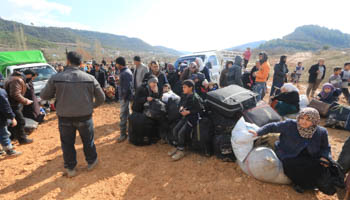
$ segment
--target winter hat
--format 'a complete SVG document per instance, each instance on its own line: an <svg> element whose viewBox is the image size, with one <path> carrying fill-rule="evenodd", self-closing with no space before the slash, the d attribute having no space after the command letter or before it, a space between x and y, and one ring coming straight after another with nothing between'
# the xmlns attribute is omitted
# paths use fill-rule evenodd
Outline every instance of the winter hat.
<svg viewBox="0 0 350 200"><path fill-rule="evenodd" d="M153 76L150 76L147 82L148 84L153 83L158 83L158 78L156 76L152 75Z"/></svg>
<svg viewBox="0 0 350 200"><path fill-rule="evenodd" d="M184 81L183 80L183 85L187 85L186 86L194 88L195 84L193 80L188 79Z"/></svg>

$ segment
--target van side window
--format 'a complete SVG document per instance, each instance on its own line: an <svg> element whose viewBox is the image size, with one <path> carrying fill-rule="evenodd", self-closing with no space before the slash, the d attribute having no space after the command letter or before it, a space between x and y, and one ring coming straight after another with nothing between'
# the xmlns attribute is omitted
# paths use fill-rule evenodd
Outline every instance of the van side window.
<svg viewBox="0 0 350 200"><path fill-rule="evenodd" d="M212 63L213 66L219 65L217 63L217 59L215 55L213 55L209 57L208 60L208 61Z"/></svg>
<svg viewBox="0 0 350 200"><path fill-rule="evenodd" d="M9 77L11 74L10 69L7 69L6 72L6 77Z"/></svg>

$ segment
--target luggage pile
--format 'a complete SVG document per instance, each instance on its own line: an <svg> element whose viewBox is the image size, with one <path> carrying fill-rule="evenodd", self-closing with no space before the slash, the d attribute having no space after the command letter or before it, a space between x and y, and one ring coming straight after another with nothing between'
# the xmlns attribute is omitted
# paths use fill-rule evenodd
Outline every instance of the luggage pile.
<svg viewBox="0 0 350 200"><path fill-rule="evenodd" d="M327 127L341 129L349 130L350 132L350 108L349 106L337 105L329 109L329 113L327 118L325 126Z"/></svg>

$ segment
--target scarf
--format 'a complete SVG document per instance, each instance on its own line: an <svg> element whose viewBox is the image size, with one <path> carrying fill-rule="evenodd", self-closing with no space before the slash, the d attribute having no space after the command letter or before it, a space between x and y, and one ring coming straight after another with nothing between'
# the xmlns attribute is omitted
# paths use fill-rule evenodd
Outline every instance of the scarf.
<svg viewBox="0 0 350 200"><path fill-rule="evenodd" d="M321 95L322 99L325 99L332 95L333 95L333 94L335 90L334 86L333 85L329 83L325 83L322 87L322 92L321 90L320 97ZM328 93L326 93L325 90L326 88L330 88L332 90Z"/></svg>
<svg viewBox="0 0 350 200"><path fill-rule="evenodd" d="M316 132L318 124L320 123L320 116L317 110L313 108L309 107L302 109L297 117L297 127L299 134L301 137L309 139L312 138L314 133ZM305 116L307 116L309 121L313 122L312 123L312 125L310 127L306 128L302 128L299 124L300 117L301 118Z"/></svg>

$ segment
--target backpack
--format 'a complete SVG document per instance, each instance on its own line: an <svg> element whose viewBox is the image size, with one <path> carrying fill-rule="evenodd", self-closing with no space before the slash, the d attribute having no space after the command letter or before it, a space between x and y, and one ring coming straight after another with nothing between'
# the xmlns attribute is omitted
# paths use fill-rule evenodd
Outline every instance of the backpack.
<svg viewBox="0 0 350 200"><path fill-rule="evenodd" d="M159 120L163 119L166 115L166 104L159 100L160 99L155 99L150 102L146 102L144 105L144 109L143 113L148 117L155 120Z"/></svg>
<svg viewBox="0 0 350 200"><path fill-rule="evenodd" d="M172 124L172 122L180 120L182 116L181 115L179 111L180 107L178 103L174 100L171 97L168 101L167 106L167 111L169 123L170 121Z"/></svg>
<svg viewBox="0 0 350 200"><path fill-rule="evenodd" d="M157 129L155 126L155 122L149 118L144 115L143 113L133 112L129 117L128 122L129 120L128 133L129 142L137 146L139 146L150 145L155 136L155 133L157 133Z"/></svg>
<svg viewBox="0 0 350 200"><path fill-rule="evenodd" d="M206 156L211 156L213 152L212 146L213 130L213 126L210 119L206 118L201 118L195 127L193 127L193 130L191 136L191 148L192 150L200 153Z"/></svg>
<svg viewBox="0 0 350 200"><path fill-rule="evenodd" d="M214 135L213 146L214 156L215 154L218 159L225 161L223 162L235 162L236 158L233 151L231 141L231 135L217 135L215 137Z"/></svg>

